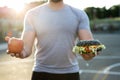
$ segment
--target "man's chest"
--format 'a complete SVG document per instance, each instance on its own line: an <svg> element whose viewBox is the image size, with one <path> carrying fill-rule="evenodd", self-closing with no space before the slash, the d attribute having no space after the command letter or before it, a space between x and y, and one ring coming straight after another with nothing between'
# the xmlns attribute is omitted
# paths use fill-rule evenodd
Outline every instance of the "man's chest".
<svg viewBox="0 0 120 80"><path fill-rule="evenodd" d="M69 33L67 32L74 33L75 33L79 23L76 16L72 13L40 13L39 16L34 19L34 27L35 27L38 32L39 30L39 33L52 32L50 33L55 32L65 32Z"/></svg>

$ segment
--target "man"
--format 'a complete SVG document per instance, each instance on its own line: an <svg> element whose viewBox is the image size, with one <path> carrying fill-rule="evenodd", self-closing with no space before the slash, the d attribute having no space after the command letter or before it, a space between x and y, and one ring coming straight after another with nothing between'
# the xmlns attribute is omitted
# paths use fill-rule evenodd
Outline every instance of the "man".
<svg viewBox="0 0 120 80"><path fill-rule="evenodd" d="M22 35L22 39L24 42L24 48L22 52L18 54L13 54L11 55L20 58L24 58L29 56L32 52L32 48L34 44L34 40L36 39L37 41L36 45L35 60L32 78L32 80L80 80L79 73L79 68L76 56L72 51L73 46L75 45L75 41L78 36L80 40L92 40L93 38L90 29L89 24L89 20L85 12L81 10L74 8L66 4L64 4L63 0L49 0L48 3L41 6L39 6L31 10L26 14L24 22L24 30ZM88 55L88 58L91 59L95 56L92 56Z"/></svg>

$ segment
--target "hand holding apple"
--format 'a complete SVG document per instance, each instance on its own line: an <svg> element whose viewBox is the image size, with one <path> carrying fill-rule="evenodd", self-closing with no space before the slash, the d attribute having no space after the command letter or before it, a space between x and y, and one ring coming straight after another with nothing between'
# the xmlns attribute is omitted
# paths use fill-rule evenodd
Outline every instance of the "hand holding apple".
<svg viewBox="0 0 120 80"><path fill-rule="evenodd" d="M6 35L5 39L8 43L8 49L9 53L12 53L17 54L22 52L24 43L22 42L24 41L18 38L14 38L14 37L11 38L7 36Z"/></svg>

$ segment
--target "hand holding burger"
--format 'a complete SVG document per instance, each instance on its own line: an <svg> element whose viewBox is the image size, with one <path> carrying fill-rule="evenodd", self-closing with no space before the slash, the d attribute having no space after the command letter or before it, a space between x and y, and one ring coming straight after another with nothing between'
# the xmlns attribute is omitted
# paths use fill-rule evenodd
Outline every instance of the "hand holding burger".
<svg viewBox="0 0 120 80"><path fill-rule="evenodd" d="M96 40L79 40L75 46L73 48L73 52L76 53L80 54L83 58L85 60L90 60L94 57L98 55L100 51L103 51L101 50L105 49L105 47L100 41Z"/></svg>

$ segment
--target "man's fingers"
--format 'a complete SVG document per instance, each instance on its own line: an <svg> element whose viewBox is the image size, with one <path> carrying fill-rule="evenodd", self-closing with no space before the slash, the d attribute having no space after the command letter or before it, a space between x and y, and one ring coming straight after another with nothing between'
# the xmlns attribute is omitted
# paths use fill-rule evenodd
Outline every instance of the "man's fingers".
<svg viewBox="0 0 120 80"><path fill-rule="evenodd" d="M20 56L20 54L16 53L15 55L18 59Z"/></svg>
<svg viewBox="0 0 120 80"><path fill-rule="evenodd" d="M19 58L23 58L25 56L21 53L12 53L8 50L6 50L6 53L13 57Z"/></svg>
<svg viewBox="0 0 120 80"><path fill-rule="evenodd" d="M21 53L16 53L15 56L17 58L24 58L23 54Z"/></svg>
<svg viewBox="0 0 120 80"><path fill-rule="evenodd" d="M88 55L91 57L95 57L95 54L91 53Z"/></svg>
<svg viewBox="0 0 120 80"><path fill-rule="evenodd" d="M10 54L13 58L15 55L14 53L10 53Z"/></svg>
<svg viewBox="0 0 120 80"><path fill-rule="evenodd" d="M13 57L20 58L21 57L19 53L11 53L9 54Z"/></svg>
<svg viewBox="0 0 120 80"><path fill-rule="evenodd" d="M84 59L86 60L90 60L94 57L92 57L88 54L81 54Z"/></svg>
<svg viewBox="0 0 120 80"><path fill-rule="evenodd" d="M9 50L6 50L6 53L9 54L10 54Z"/></svg>
<svg viewBox="0 0 120 80"><path fill-rule="evenodd" d="M27 53L26 55L24 51L23 51L20 53L13 53L8 50L6 50L6 53L11 56L14 57L18 58L22 58L23 59L25 57L27 57Z"/></svg>
<svg viewBox="0 0 120 80"><path fill-rule="evenodd" d="M14 53L12 53L8 50L6 50L6 53L12 55L10 56L15 57L17 55Z"/></svg>

